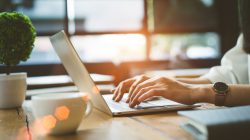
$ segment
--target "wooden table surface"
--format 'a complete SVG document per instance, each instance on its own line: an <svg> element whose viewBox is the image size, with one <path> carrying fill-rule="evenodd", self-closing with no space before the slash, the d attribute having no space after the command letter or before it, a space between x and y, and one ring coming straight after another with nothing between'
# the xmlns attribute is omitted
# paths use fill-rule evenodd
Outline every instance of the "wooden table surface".
<svg viewBox="0 0 250 140"><path fill-rule="evenodd" d="M111 117L95 109L89 117L83 120L76 133L67 135L55 136L50 136L40 131L39 126L37 122L33 117L32 113L28 107L29 101L26 101L24 107L18 109L4 110L0 110L0 139L3 140L169 140L193 140L192 136L183 130L179 125L187 121L187 119L179 115L175 112L168 112L159 114L145 115L141 116L123 117ZM205 104L196 109L212 108L215 106Z"/></svg>

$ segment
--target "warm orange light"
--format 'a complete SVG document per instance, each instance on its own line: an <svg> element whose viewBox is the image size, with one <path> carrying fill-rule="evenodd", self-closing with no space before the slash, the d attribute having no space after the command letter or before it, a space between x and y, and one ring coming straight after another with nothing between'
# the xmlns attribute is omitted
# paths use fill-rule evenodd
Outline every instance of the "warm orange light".
<svg viewBox="0 0 250 140"><path fill-rule="evenodd" d="M48 116L44 116L42 119L42 124L44 128L49 130L50 129L54 128L56 126L56 122L57 122L56 118L51 115L46 115Z"/></svg>
<svg viewBox="0 0 250 140"><path fill-rule="evenodd" d="M92 92L98 94L100 93L98 88L95 86L92 88Z"/></svg>
<svg viewBox="0 0 250 140"><path fill-rule="evenodd" d="M23 127L21 128L20 128L16 137L14 140L29 140L30 139L30 135L27 129L27 127Z"/></svg>
<svg viewBox="0 0 250 140"><path fill-rule="evenodd" d="M88 95L84 95L83 97L82 95L82 99L86 102L87 102L91 99L90 98Z"/></svg>
<svg viewBox="0 0 250 140"><path fill-rule="evenodd" d="M68 119L70 112L69 108L65 106L61 106L57 108L56 109L54 114L57 119L61 121Z"/></svg>
<svg viewBox="0 0 250 140"><path fill-rule="evenodd" d="M33 121L31 127L33 136L34 135L38 135L36 136L41 135L41 136L44 135L48 134L51 130L49 129L45 129L47 128L43 127L43 123L42 118L38 118Z"/></svg>

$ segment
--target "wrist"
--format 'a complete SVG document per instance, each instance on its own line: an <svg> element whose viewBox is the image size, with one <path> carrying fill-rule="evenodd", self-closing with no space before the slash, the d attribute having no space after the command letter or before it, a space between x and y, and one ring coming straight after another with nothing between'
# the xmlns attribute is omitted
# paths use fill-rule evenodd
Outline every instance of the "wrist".
<svg viewBox="0 0 250 140"><path fill-rule="evenodd" d="M203 102L210 103L214 104L215 100L214 101L215 97L215 93L213 89L213 86L209 84L207 85L199 85L195 86L193 90L192 89L193 93L192 92L191 97L194 102L195 103L199 103Z"/></svg>

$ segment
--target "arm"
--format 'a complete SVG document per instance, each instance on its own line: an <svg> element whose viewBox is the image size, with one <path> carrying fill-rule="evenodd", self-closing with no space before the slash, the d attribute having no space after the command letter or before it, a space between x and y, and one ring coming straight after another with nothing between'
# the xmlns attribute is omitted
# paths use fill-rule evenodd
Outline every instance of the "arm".
<svg viewBox="0 0 250 140"><path fill-rule="evenodd" d="M250 85L236 84L233 84L229 85L229 91L226 97L225 98L225 106L234 106L245 105L249 105L250 103ZM212 85L199 85L201 86L194 87L194 92L197 91L197 93L192 96L194 103L198 102L202 102L215 103L214 98L215 100L215 92L212 88Z"/></svg>
<svg viewBox="0 0 250 140"><path fill-rule="evenodd" d="M174 79L163 77L146 78L144 77L142 81L141 77L140 83L135 86L133 86L133 90L130 89L130 94L128 102L130 107L133 107L137 105L141 102L150 98L154 96L161 96L168 99L181 103L186 104L191 104L203 102L211 103L215 104L215 99L216 93L213 89L213 84L189 84L178 81ZM225 99L225 106L250 105L250 85L239 85L233 84L228 86L230 89ZM126 86L126 83L122 83L115 91L120 98L122 98L123 92L119 92L126 88L131 88L131 86ZM134 84L129 84L132 85ZM120 100L115 100L118 101Z"/></svg>
<svg viewBox="0 0 250 140"><path fill-rule="evenodd" d="M138 85L147 80L152 78L144 75L140 75L135 77L134 77L121 82L116 88L117 89L112 90L113 94L114 94L113 99L114 100L117 102L119 102L122 98L125 93L129 93L129 97L127 101L125 102L129 103L129 99L132 93ZM187 84L211 84L211 83L208 79L201 77L197 77L199 78L176 78L176 80Z"/></svg>
<svg viewBox="0 0 250 140"><path fill-rule="evenodd" d="M165 77L153 78L142 76L135 78L129 79L125 81L121 82L117 88L113 90L114 96L114 100L118 102L122 98L124 93L129 92L129 97L127 101L130 105L132 107L144 100L153 96L162 96L169 99L182 103L187 104L191 104L201 102L205 102L214 103L214 97L215 93L212 89L211 83L220 82L224 82L230 85L231 90L225 102L226 105L230 106L246 104L249 104L250 100L249 97L250 89L249 85L235 85L238 84L248 84L249 80L247 74L248 76L248 55L243 51L242 46L242 36L240 36L235 47L230 50L224 55L220 66L214 67L208 73L204 75L199 78L191 79L172 79Z"/></svg>
<svg viewBox="0 0 250 140"><path fill-rule="evenodd" d="M211 84L210 80L207 79L202 77L197 77L199 78L176 78L176 80L177 80L184 83L191 84Z"/></svg>

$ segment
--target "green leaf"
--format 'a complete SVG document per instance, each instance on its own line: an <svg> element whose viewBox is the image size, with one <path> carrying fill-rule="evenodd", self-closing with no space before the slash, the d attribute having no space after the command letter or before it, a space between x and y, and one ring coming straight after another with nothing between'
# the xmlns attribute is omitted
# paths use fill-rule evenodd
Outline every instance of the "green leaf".
<svg viewBox="0 0 250 140"><path fill-rule="evenodd" d="M29 57L33 49L36 35L36 31L31 21L28 16L25 16L24 14L16 12L3 12L1 13L0 14L0 64L4 64L9 66L13 66L19 64L21 60L22 61L26 61Z"/></svg>

